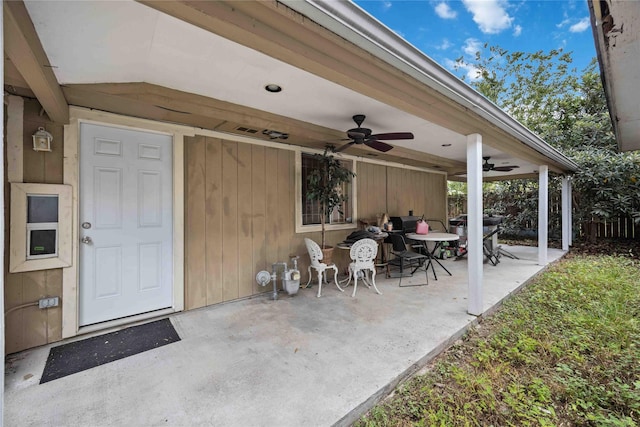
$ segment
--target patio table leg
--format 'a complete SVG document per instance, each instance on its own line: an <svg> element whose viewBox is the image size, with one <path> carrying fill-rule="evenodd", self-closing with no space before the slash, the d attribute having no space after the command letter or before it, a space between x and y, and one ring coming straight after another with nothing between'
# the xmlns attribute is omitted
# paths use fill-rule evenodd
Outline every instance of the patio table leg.
<svg viewBox="0 0 640 427"><path fill-rule="evenodd" d="M430 265L435 278L433 279L438 280L436 275L435 268L433 261L434 261L452 277L452 273L441 263L439 261L435 256L436 251L442 246L442 242L436 242L433 250L429 251L427 246L427 242L423 240L423 245L426 253L429 258L428 264L426 267L427 271Z"/></svg>

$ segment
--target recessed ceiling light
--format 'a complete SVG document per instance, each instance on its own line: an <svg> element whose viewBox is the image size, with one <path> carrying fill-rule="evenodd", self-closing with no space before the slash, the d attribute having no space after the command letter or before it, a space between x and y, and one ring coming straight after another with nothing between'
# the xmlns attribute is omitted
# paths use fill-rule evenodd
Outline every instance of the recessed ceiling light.
<svg viewBox="0 0 640 427"><path fill-rule="evenodd" d="M277 93L282 91L282 87L276 84L268 84L265 86L265 90L272 93Z"/></svg>
<svg viewBox="0 0 640 427"><path fill-rule="evenodd" d="M446 144L441 144L443 148L444 147L448 147L452 145L451 143L444 143Z"/></svg>

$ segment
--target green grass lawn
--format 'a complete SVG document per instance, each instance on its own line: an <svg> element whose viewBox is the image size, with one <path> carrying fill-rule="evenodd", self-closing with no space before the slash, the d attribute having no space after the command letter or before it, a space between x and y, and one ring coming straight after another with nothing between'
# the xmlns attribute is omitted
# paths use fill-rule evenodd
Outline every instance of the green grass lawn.
<svg viewBox="0 0 640 427"><path fill-rule="evenodd" d="M462 339L431 363L423 372L404 383L389 398L374 408L355 425L360 426L575 426L640 426L640 262L624 257L602 256L576 256L553 265L519 293L508 299L497 313L485 319Z"/></svg>

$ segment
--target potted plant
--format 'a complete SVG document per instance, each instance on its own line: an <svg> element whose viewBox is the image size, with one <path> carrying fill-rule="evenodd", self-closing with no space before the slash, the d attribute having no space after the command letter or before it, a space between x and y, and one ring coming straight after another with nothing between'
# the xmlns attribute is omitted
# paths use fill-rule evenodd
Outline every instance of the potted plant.
<svg viewBox="0 0 640 427"><path fill-rule="evenodd" d="M307 186L306 190L307 200L312 201L318 201L321 215L321 248L325 254L324 262L328 263L330 259L330 254L325 253L325 249L334 249L326 246L325 231L325 226L326 218L330 216L336 208L342 214L341 205L347 200L347 196L343 192L343 184L348 183L355 175L351 170L344 166L336 157L332 146L327 146L322 154L315 154L314 157L318 162L318 167L310 172L307 176Z"/></svg>

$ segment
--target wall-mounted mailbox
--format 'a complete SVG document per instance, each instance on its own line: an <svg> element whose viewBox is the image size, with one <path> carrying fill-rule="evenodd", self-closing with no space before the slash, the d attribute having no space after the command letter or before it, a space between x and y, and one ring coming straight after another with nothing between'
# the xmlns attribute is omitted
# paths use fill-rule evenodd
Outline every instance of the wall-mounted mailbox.
<svg viewBox="0 0 640 427"><path fill-rule="evenodd" d="M26 259L40 259L50 257L56 257L58 252L58 203L59 195L27 194L27 221L26 225L27 237L27 250Z"/></svg>
<svg viewBox="0 0 640 427"><path fill-rule="evenodd" d="M65 185L18 183L11 183L11 234L9 272L15 272L41 270L71 266L71 249L72 223L71 186Z"/></svg>

